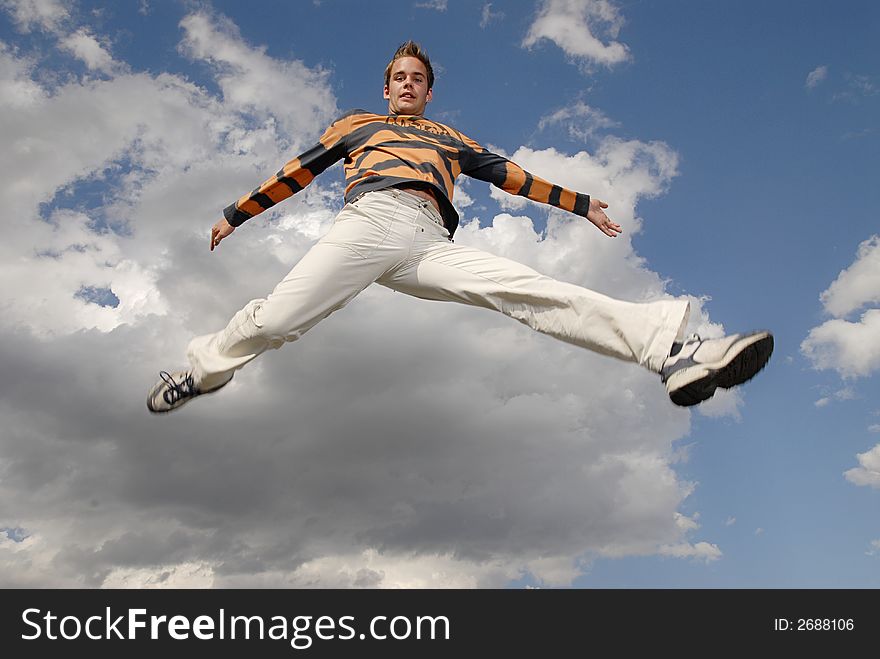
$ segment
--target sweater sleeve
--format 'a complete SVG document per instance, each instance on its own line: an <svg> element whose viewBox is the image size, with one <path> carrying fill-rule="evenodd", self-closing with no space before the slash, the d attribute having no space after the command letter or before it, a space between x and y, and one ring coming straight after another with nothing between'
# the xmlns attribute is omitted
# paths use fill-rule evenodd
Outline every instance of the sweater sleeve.
<svg viewBox="0 0 880 659"><path fill-rule="evenodd" d="M460 135L465 146L461 159L462 173L477 179L488 182L511 194L525 197L536 202L545 203L581 216L586 217L589 210L590 196L558 186L528 172L512 161L491 152L465 136Z"/></svg>
<svg viewBox="0 0 880 659"><path fill-rule="evenodd" d="M353 113L348 113L331 124L326 130L317 144L296 158L291 160L275 175L250 192L225 208L223 214L230 225L237 227L246 221L305 188L318 175L343 157L346 152L346 138L351 131L351 117Z"/></svg>

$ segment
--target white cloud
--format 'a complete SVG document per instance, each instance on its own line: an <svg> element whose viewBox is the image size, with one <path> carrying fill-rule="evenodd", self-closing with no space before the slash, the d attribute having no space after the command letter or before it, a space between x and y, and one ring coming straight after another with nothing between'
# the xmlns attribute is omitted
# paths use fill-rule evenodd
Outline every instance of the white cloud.
<svg viewBox="0 0 880 659"><path fill-rule="evenodd" d="M611 66L628 60L630 56L626 46L615 40L624 21L617 7L607 0L544 0L523 42L524 47L531 48L545 39L552 41L571 57L584 63ZM608 41L604 42L602 36L607 36Z"/></svg>
<svg viewBox="0 0 880 659"><path fill-rule="evenodd" d="M816 87L827 78L828 72L828 66L822 65L817 67L808 74L805 84L808 89L812 89Z"/></svg>
<svg viewBox="0 0 880 659"><path fill-rule="evenodd" d="M856 95L868 97L880 94L880 87L874 77L860 74L848 74L847 78L850 88Z"/></svg>
<svg viewBox="0 0 880 659"><path fill-rule="evenodd" d="M814 402L814 405L821 408L826 406L834 400L839 401L852 400L857 397L856 391L851 387L846 387L835 392L829 396L826 396Z"/></svg>
<svg viewBox="0 0 880 659"><path fill-rule="evenodd" d="M735 524L736 522L736 518L731 516L730 517L729 516L725 522L726 527L727 526L731 526Z"/></svg>
<svg viewBox="0 0 880 659"><path fill-rule="evenodd" d="M819 296L827 313L839 318L857 310L866 305L880 303L880 235L874 235L859 245L855 262L840 273L833 283Z"/></svg>
<svg viewBox="0 0 880 659"><path fill-rule="evenodd" d="M855 390L851 387L847 387L838 391L833 395L839 400L852 400L856 398L856 394Z"/></svg>
<svg viewBox="0 0 880 659"><path fill-rule="evenodd" d="M434 10L441 12L445 12L447 10L448 0L427 0L423 2L416 3L415 7L420 8Z"/></svg>
<svg viewBox="0 0 880 659"><path fill-rule="evenodd" d="M519 572L511 570L509 565L499 561L489 561L476 565L451 555L435 555L429 554L404 556L386 553L370 548L355 554L335 554L322 556L305 562L290 572L282 571L257 575L214 575L215 587L250 587L254 586L296 588L320 587L327 588L441 588L476 588L492 584L505 583L521 576ZM534 571L546 574L551 567L538 560L533 563Z"/></svg>
<svg viewBox="0 0 880 659"><path fill-rule="evenodd" d="M493 22L502 20L505 15L503 11L492 11L492 3L484 3L481 13L480 27L484 29Z"/></svg>
<svg viewBox="0 0 880 659"><path fill-rule="evenodd" d="M865 312L857 322L852 322L841 319L830 320L811 330L808 336L801 344L801 351L812 363L817 370L834 369L843 377L852 377L869 376L880 367L880 309L872 309Z"/></svg>
<svg viewBox="0 0 880 659"><path fill-rule="evenodd" d="M860 466L849 470L844 473L845 478L856 485L863 486L869 486L873 488L880 488L880 443L865 453L856 454Z"/></svg>
<svg viewBox="0 0 880 659"><path fill-rule="evenodd" d="M539 130L544 130L555 125L562 125L567 131L570 137L583 141L587 141L594 136L597 131L619 125L618 123L610 119L601 111L591 107L582 101L568 105L542 118L538 125Z"/></svg>
<svg viewBox="0 0 880 659"><path fill-rule="evenodd" d="M720 559L723 555L720 549L717 545L705 542L699 542L693 545L685 543L674 545L668 545L661 547L659 554L679 558L692 558L704 561L708 563Z"/></svg>
<svg viewBox="0 0 880 659"><path fill-rule="evenodd" d="M0 107L19 109L30 107L37 103L45 96L45 92L32 78L34 64L26 59L20 59L12 56L7 45L0 41Z"/></svg>
<svg viewBox="0 0 880 659"><path fill-rule="evenodd" d="M862 74L855 74L847 71L844 75L846 83L846 88L842 91L837 92L833 95L832 100L837 101L847 101L854 104L860 104L865 98L869 98L880 94L880 86L876 77ZM872 133L872 129L863 129L865 130L847 133L851 137L856 137L868 135Z"/></svg>
<svg viewBox="0 0 880 659"><path fill-rule="evenodd" d="M857 321L848 321L843 317L868 305L876 305L880 300L880 236L875 235L860 244L855 262L840 273L833 283L820 295L825 311L835 317L812 329L801 345L801 351L812 363L815 369L835 369L843 377L867 376L880 367L880 308L868 308Z"/></svg>
<svg viewBox="0 0 880 659"><path fill-rule="evenodd" d="M280 94L276 111L294 117L282 122L263 112L263 124L254 127L252 117L239 102L221 102L177 76L134 74L97 59L111 80L71 82L47 94L30 77L30 65L0 50L0 88L24 89L23 101L0 116L0 131L11 138L0 156L0 192L8 210L20 219L14 236L0 244L0 270L6 282L0 305L16 307L32 331L50 335L91 327L107 330L151 313L165 314L169 307L157 288L158 271L166 266L164 244L172 236L196 228L184 219L194 218L205 235L217 215L205 216L204 207L222 207L230 202L229 184L246 190L289 157L286 146L311 142L336 108L323 74L310 72L299 63L269 62L259 50L248 55L247 45L216 29L207 17L199 13L184 21L204 38L224 39L224 47L244 61L265 66ZM40 217L39 205L51 202L63 206L65 195L83 182L98 183L106 181L106 204L94 215L62 210ZM117 308L101 307L73 297L81 286L109 287L122 301ZM94 232L95 221L125 226L124 232ZM290 112L287 95L301 99L297 112ZM271 103L273 94L262 94L259 103Z"/></svg>
<svg viewBox="0 0 880 659"><path fill-rule="evenodd" d="M335 99L329 87L329 72L318 67L310 68L298 60L280 61L267 56L264 48L252 48L242 40L237 26L224 17L205 12L196 12L185 17L180 24L185 33L181 46L182 51L194 58L204 60L214 66L226 106L236 110L255 113L260 120L271 119L280 124L289 136L307 135L311 142L337 113ZM306 143L298 142L290 146L295 150L304 147Z"/></svg>
<svg viewBox="0 0 880 659"><path fill-rule="evenodd" d="M826 396L818 400L813 404L817 407L825 407L833 400L840 401L853 400L857 398L857 392L851 387L845 387L834 392L830 396Z"/></svg>
<svg viewBox="0 0 880 659"><path fill-rule="evenodd" d="M374 286L292 347L266 355L237 376L227 389L165 419L147 415L143 399L158 370L179 364L190 335L219 329L245 301L266 293L331 225L340 190L339 173L328 172L270 218L253 219L213 254L207 250L207 233L222 208L288 159L287 144L310 144L336 104L325 75L300 63L276 60L244 42L222 17L197 13L183 20L185 53L208 60L223 94L219 97L175 75L110 70L107 80L71 79L49 94L40 88L28 61L0 51L0 85L22 85L33 92L27 107L4 106L0 131L11 137L0 157L0 198L17 227L0 246L1 365L17 377L0 382L0 415L5 429L0 449L0 528L23 528L20 543L0 533L0 579L5 586L427 586L501 586L524 575L548 585L565 585L584 573L594 558L657 554L711 560L721 555L715 544L690 541L697 520L677 513L694 488L674 472L679 440L689 432L690 414L670 404L657 375L538 335L504 317L475 309L414 300ZM610 241L584 220L554 211L540 235L530 215L538 207L464 223L456 240L522 260L555 277L635 301L669 297L664 280L634 251L629 236L638 229L637 201L663 191L676 171L676 155L664 145L605 138L596 154L516 150L542 176L605 196L631 233ZM113 290L119 307L101 307L75 297L82 285ZM232 89L259 69L269 85L259 99ZM101 188L103 200L93 209L73 207L82 182ZM694 297L691 329L717 330ZM299 103L299 117L282 121L277 103Z"/></svg>
<svg viewBox="0 0 880 659"><path fill-rule="evenodd" d="M179 589L210 588L215 586L215 578L214 571L212 566L196 562L185 562L166 566L160 565L144 568L131 568L127 567L115 569L106 576L101 584L103 588L116 589L147 589L166 588Z"/></svg>
<svg viewBox="0 0 880 659"><path fill-rule="evenodd" d="M462 179L456 182L456 186L453 195L454 206L460 215L466 207L472 206L474 202L471 196L466 191L464 187L461 183Z"/></svg>
<svg viewBox="0 0 880 659"><path fill-rule="evenodd" d="M711 418L729 417L738 422L742 420L740 409L743 404L742 391L738 389L729 390L725 389L719 389L712 398L699 406L696 410L703 416Z"/></svg>
<svg viewBox="0 0 880 659"><path fill-rule="evenodd" d="M871 556L880 555L880 539L876 539L871 541L870 546L871 544L871 549L865 553L868 555Z"/></svg>
<svg viewBox="0 0 880 659"><path fill-rule="evenodd" d="M69 18L69 13L61 0L2 0L0 6L8 12L19 29L24 32L28 32L35 27L52 32L56 31L65 20Z"/></svg>
<svg viewBox="0 0 880 659"><path fill-rule="evenodd" d="M90 70L96 70L108 74L113 72L117 65L110 54L100 42L85 30L80 30L65 37L60 40L60 47L64 50L68 51L85 63Z"/></svg>
<svg viewBox="0 0 880 659"><path fill-rule="evenodd" d="M145 292L152 288L155 257L142 261L138 251L154 243L142 238L151 225L132 227L144 242L110 232L95 233L91 223L99 218L61 209L41 218L38 204L64 199L63 189L84 180L100 181L109 171L131 169L131 183L110 194L109 202L119 194L118 211L107 211L109 221L124 221L137 201L173 169L181 185L186 177L176 168L199 163L199 151L213 150L215 138L206 128L210 120L198 103L198 92L172 77L120 76L112 81L70 84L16 112L6 111L0 121L2 133L13 136L0 158L0 196L19 220L15 236L0 246L3 258L0 270L7 284L0 296L0 304L13 306L33 331L57 333L88 327L109 327L132 320L125 312L141 307ZM82 285L118 285L125 289L139 271L143 276L131 289L136 300L123 297L119 309L106 309L73 299L72 294ZM173 223L165 208L166 221L151 217L152 230ZM161 304L151 310L162 312ZM23 289L32 294L21 297Z"/></svg>
<svg viewBox="0 0 880 659"><path fill-rule="evenodd" d="M684 531L692 531L698 529L699 527L697 520L698 514L693 517L688 517L680 513L675 513L674 517L677 526Z"/></svg>

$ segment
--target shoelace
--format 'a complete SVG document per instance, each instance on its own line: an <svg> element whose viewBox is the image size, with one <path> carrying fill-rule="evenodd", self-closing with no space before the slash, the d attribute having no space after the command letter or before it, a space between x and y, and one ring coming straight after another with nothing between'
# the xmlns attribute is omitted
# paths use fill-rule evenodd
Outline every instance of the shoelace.
<svg viewBox="0 0 880 659"><path fill-rule="evenodd" d="M682 349L684 345L695 342L698 343L703 343L701 338L698 333L694 333L687 337L681 342L674 343L669 356L672 357L676 356Z"/></svg>
<svg viewBox="0 0 880 659"><path fill-rule="evenodd" d="M169 372L164 371L160 371L160 378L169 386L163 393L163 398L167 404L172 405L181 399L194 396L196 393L194 385L194 381L191 373L186 373L184 378L177 384Z"/></svg>

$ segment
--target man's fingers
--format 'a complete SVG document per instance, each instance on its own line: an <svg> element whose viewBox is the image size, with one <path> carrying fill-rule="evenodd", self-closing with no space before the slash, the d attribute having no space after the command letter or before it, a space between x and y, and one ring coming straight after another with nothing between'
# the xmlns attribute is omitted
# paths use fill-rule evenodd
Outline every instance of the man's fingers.
<svg viewBox="0 0 880 659"><path fill-rule="evenodd" d="M219 245L222 240L231 235L236 228L228 224L224 218L214 225L211 229L211 235L210 250L212 251Z"/></svg>
<svg viewBox="0 0 880 659"><path fill-rule="evenodd" d="M609 220L601 227L602 231L607 235L611 237L615 237L622 232L622 228L618 225L614 223Z"/></svg>

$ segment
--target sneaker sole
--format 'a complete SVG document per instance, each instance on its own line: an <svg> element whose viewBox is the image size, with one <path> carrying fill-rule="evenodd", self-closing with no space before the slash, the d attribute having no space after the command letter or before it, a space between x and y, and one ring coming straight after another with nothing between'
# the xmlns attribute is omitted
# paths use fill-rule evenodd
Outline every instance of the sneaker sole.
<svg viewBox="0 0 880 659"><path fill-rule="evenodd" d="M681 371L670 378L670 384L676 388L668 393L674 404L685 407L695 405L712 397L718 387L727 389L743 384L751 379L767 365L774 348L774 337L768 332L757 332L747 336L732 346L723 360L715 363L702 365ZM675 379L691 380L675 387Z"/></svg>

